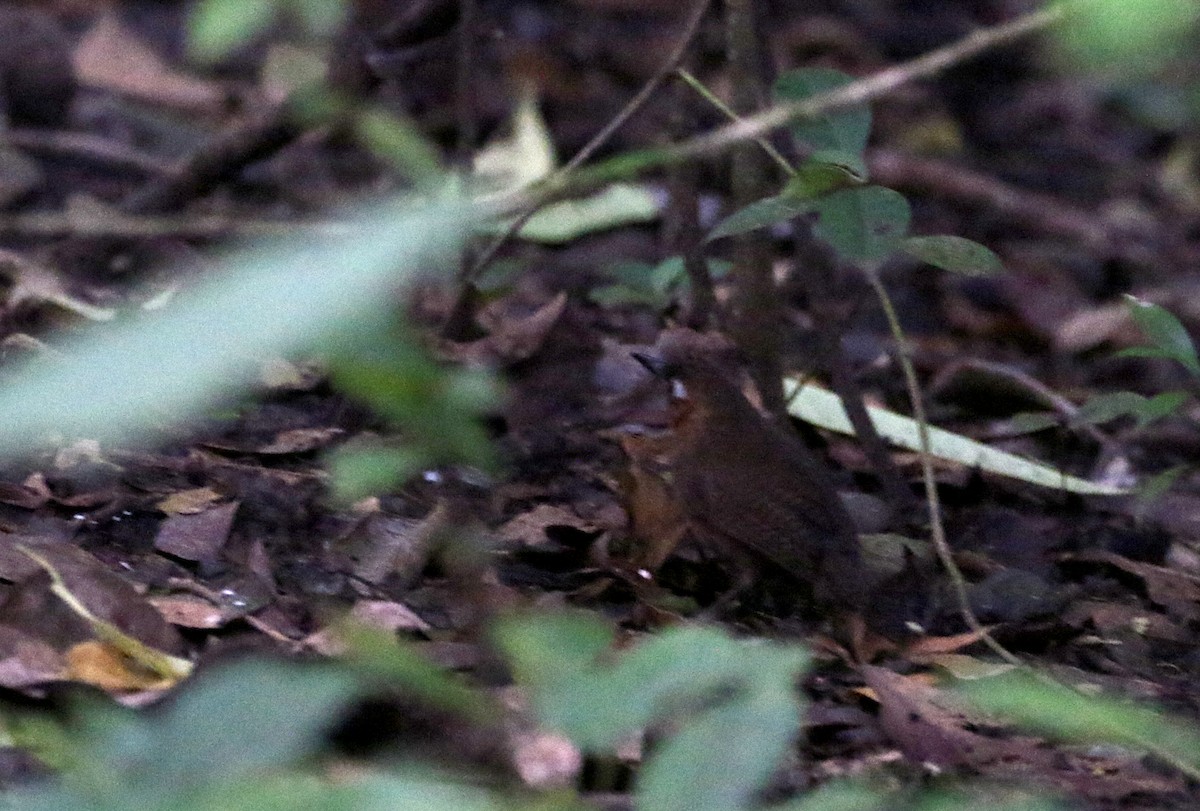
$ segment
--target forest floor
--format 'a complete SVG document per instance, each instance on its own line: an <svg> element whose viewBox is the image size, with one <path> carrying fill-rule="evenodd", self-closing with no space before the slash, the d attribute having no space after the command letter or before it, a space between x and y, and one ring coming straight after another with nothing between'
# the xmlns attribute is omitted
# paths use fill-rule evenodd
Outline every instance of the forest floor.
<svg viewBox="0 0 1200 811"><path fill-rule="evenodd" d="M445 467L349 507L330 498L326 452L390 430L383 420L333 388L317 363L279 358L257 392L197 425L173 426L144 447L109 447L81 439L48 454L0 465L0 686L25 706L56 707L68 682L89 683L134 706L155 701L162 687L112 662L78 665L96 631L55 592L49 566L81 602L146 645L205 665L242 651L310 658L336 650L330 627L344 611L410 639L433 661L488 686L500 678L480 631L497 611L574 606L603 616L627 638L688 622L718 623L735 635L808 644L815 652L801 742L774 784L779 795L846 775L881 777L908 788L948 772L1039 786L1086 808L1197 808L1197 782L1157 756L1126 747L1083 747L1023 737L942 705L934 675L969 678L997 661L964 622L943 574L878 595L893 637L850 652L818 610L769 583L713 616L701 613L730 583L726 562L700 551L665 495L639 440L668 424L666 394L631 356L686 314L687 290L643 281L669 253L663 214L554 244L512 240L481 278L486 293L463 318L453 283L425 283L396 300L440 362L486 362L505 383L486 425L501 461L495 472ZM1177 362L1117 353L1146 343L1121 295L1134 294L1199 327L1200 195L1195 128L1167 96L1187 90L1188 72L1111 87L1060 65L1037 37L902 88L876 102L867 162L872 180L907 196L914 234L953 234L983 243L1003 260L1002 273L966 278L911 260L888 261L881 274L898 310L934 424L1086 479L1126 487L1158 481L1170 487L1151 495L1085 496L1017 481L946 460L935 467L945 527L979 619L1012 654L1059 680L1200 723L1200 481L1196 383ZM242 222L315 219L354 199L401 187L385 163L330 128L266 131L245 155L229 144L219 179L172 185L171 165L225 135L254 129L256 105L278 92L269 64L288 55L277 30L205 71L181 59L187 4L128 1L105 8L55 1L10 14L33 14L37 23L0 38L9 126L0 154L0 231L10 285L0 311L3 362L41 353L100 319L125 318L158 294L203 274L221 246L243 240ZM482 140L499 138L529 83L559 154L574 155L658 69L682 28L678 2L481 3L472 114ZM1020 0L838 3L765 3L770 60L780 69L821 64L860 77L1031 9ZM400 21L387 36L344 36L335 72L345 91L403 112L451 155L455 138L455 36L436 14L414 24L387 2L360 6ZM796 426L892 559L932 561L918 455L892 453L910 500L892 501L861 444L851 437ZM339 745L354 752L405 744L447 762L512 771L512 740L482 740L383 698L340 727ZM888 325L865 279L848 277L841 347L869 403L911 413ZM819 333L783 226L769 230L786 317L786 371L821 378ZM677 91L664 88L602 148L605 156L664 142ZM1187 391L1174 412L1143 427L1128 415L1089 420L1079 404L1122 391L1146 397ZM723 96L721 15L710 14L696 40L693 70ZM725 159L712 157L699 168L701 222L708 228L729 212ZM73 224L90 209L143 219L152 232L78 234ZM621 808L627 785L584 770L576 787ZM0 775L11 786L43 771L15 748ZM697 132L723 124L721 113L693 97ZM666 179L652 174L639 181L665 201Z"/></svg>

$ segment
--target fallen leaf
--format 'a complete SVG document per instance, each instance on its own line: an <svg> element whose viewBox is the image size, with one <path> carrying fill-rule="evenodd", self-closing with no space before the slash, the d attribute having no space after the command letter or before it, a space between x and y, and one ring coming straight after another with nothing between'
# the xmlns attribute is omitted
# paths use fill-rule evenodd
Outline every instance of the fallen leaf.
<svg viewBox="0 0 1200 811"><path fill-rule="evenodd" d="M154 547L160 551L188 561L213 561L228 539L240 502L234 501L197 513L172 515L163 522L155 538Z"/></svg>

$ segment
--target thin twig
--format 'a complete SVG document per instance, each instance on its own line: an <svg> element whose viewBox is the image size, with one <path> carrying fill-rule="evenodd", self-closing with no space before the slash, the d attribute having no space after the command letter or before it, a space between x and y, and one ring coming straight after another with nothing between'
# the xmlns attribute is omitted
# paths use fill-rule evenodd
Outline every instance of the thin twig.
<svg viewBox="0 0 1200 811"><path fill-rule="evenodd" d="M705 100L732 121L737 121L741 118L713 92L689 71L679 67L675 72L683 81ZM780 169L790 176L795 176L796 170L791 164L774 146L767 138L759 136L755 141Z"/></svg>
<svg viewBox="0 0 1200 811"><path fill-rule="evenodd" d="M959 610L971 631L975 633L998 655L1005 661L1019 667L1025 666L1021 660L1001 645L978 619L970 605L965 578L955 562L947 540L941 517L940 501L934 477L929 427L922 394L911 359L908 343L892 301L879 276L877 269L867 268L865 273L880 303L897 346L897 355L905 382L914 418L917 424L921 450L920 456L924 486L929 515L931 538L937 555L952 583L959 603Z"/></svg>
<svg viewBox="0 0 1200 811"><path fill-rule="evenodd" d="M833 112L875 100L910 82L931 77L944 70L974 58L989 50L1011 44L1064 20L1070 9L1097 0L1075 0L1069 3L1059 3L995 27L976 31L951 44L872 75L794 103L778 105L683 143L635 156L619 156L597 164L576 174L571 183L561 181L536 190L547 197L554 197L626 178L637 172L678 162L717 154L740 142L758 137L789 123L819 118Z"/></svg>

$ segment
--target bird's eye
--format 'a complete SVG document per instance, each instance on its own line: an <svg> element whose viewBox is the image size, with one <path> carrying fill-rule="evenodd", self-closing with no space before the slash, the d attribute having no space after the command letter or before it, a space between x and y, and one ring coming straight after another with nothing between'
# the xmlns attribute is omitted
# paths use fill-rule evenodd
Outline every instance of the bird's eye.
<svg viewBox="0 0 1200 811"><path fill-rule="evenodd" d="M670 379L671 395L674 400L683 400L688 399L689 395L687 388L681 379L677 378Z"/></svg>

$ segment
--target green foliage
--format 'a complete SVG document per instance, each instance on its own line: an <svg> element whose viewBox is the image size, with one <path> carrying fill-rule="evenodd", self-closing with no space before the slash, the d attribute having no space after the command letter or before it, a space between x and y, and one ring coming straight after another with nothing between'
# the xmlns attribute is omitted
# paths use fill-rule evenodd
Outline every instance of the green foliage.
<svg viewBox="0 0 1200 811"><path fill-rule="evenodd" d="M1181 364L1195 377L1200 377L1200 363L1195 345L1186 329L1174 315L1164 308L1127 294L1126 300L1131 316L1150 342L1150 346L1129 348L1119 352L1117 356L1130 357L1156 357L1174 360Z"/></svg>
<svg viewBox="0 0 1200 811"><path fill-rule="evenodd" d="M341 23L345 13L345 4L340 0L203 0L193 7L189 24L189 51L194 58L203 61L216 60L265 32L282 13L289 13L301 22L310 33L323 36L331 35Z"/></svg>
<svg viewBox="0 0 1200 811"><path fill-rule="evenodd" d="M901 239L908 231L911 215L908 201L899 193L881 186L867 186L837 191L820 199L817 206L818 216L814 229L816 235L830 244L843 256L862 265L873 266L881 262L898 249Z"/></svg>
<svg viewBox="0 0 1200 811"><path fill-rule="evenodd" d="M1151 710L1111 698L1084 695L1067 687L1051 684L1020 672L1011 672L1002 676L962 683L960 691L980 708L1068 740L1085 742L1106 741L1141 747L1152 741L1156 751L1192 768L1200 767L1200 732L1195 727L1165 717Z"/></svg>
<svg viewBox="0 0 1200 811"><path fill-rule="evenodd" d="M245 660L196 676L164 710L148 716L94 701L80 705L68 735L47 735L45 727L27 727L25 743L37 751L41 744L57 748L51 759L72 764L64 773L61 785L18 792L14 800L21 809L160 809L217 808L214 796L271 797L257 781L273 770L294 763L316 751L335 713L352 699L357 690L356 680L345 670L262 660Z"/></svg>
<svg viewBox="0 0 1200 811"><path fill-rule="evenodd" d="M941 235L922 237L909 237L900 242L900 250L909 255L935 267L968 276L986 276L1002 271L1003 266L999 259L990 249L971 240L951 235Z"/></svg>
<svg viewBox="0 0 1200 811"><path fill-rule="evenodd" d="M1073 2L1067 23L1061 27L1059 39L1068 56L1076 60L1086 69L1114 73L1124 78L1157 70L1186 47L1200 17L1200 7L1192 0L1090 0L1085 3Z"/></svg>
<svg viewBox="0 0 1200 811"><path fill-rule="evenodd" d="M611 662L612 634L606 626L589 616L566 614L512 620L498 627L497 639L511 661L518 681L528 687L535 712L542 723L565 734L587 751L611 751L626 735L641 729L669 723L674 733L660 743L644 767L637 787L638 807L658 811L724 811L745 807L755 792L762 788L798 731L800 704L793 682L807 664L807 655L799 648L732 639L710 628L674 628L646 641Z"/></svg>
<svg viewBox="0 0 1200 811"><path fill-rule="evenodd" d="M589 293L589 299L601 305L646 305L662 310L688 290L690 283L682 257L676 256L665 259L656 265L640 262L622 262L608 268L606 272L614 280L611 284L594 287ZM713 278L719 278L727 274L732 264L726 261L711 259L706 262L709 273Z"/></svg>
<svg viewBox="0 0 1200 811"><path fill-rule="evenodd" d="M1135 418L1140 429L1161 418L1176 413L1190 396L1185 392L1179 391L1165 392L1150 398L1128 391L1119 391L1093 397L1081 406L1071 421L1075 424L1102 424L1124 416L1131 416Z"/></svg>
<svg viewBox="0 0 1200 811"><path fill-rule="evenodd" d="M391 201L359 215L345 236L301 235L225 256L223 267L178 296L169 307L88 330L59 345L62 357L53 362L42 359L13 373L0 393L0 455L20 455L55 437L86 437L103 441L150 442L163 421L182 422L233 398L254 384L262 362L274 357L356 346L371 336L383 336L393 316L394 291L423 271L442 265L454 254L468 228L472 209L465 202L414 203ZM425 391L435 389L444 396L440 402L466 408L488 398L476 374L436 384L424 378L412 385ZM428 410L409 396L417 421L429 424ZM467 448L480 436L476 431L469 440L449 440ZM404 361L396 360L390 370L404 371ZM403 421L405 415L395 408L387 414Z"/></svg>
<svg viewBox="0 0 1200 811"><path fill-rule="evenodd" d="M790 130L796 139L816 150L834 150L859 156L866 148L871 128L871 110L866 104L859 104L811 121L802 121L791 125ZM802 101L818 94L839 88L853 81L853 77L830 68L802 68L783 73L775 82L773 93L776 100L782 103Z"/></svg>
<svg viewBox="0 0 1200 811"><path fill-rule="evenodd" d="M841 256L870 270L897 252L906 252L936 267L974 276L996 271L1001 265L992 251L965 238L948 236L906 238L912 216L907 200L895 190L866 184L867 169L863 155L867 145L871 126L871 109L863 104L791 126L793 137L812 150L802 165L793 172L781 194L753 202L717 224L706 237L708 241L765 228L801 216L814 216L814 235L830 244ZM796 103L850 83L853 78L834 70L821 68L788 71L775 84L775 99L781 103Z"/></svg>
<svg viewBox="0 0 1200 811"><path fill-rule="evenodd" d="M356 335L345 345L338 347L330 362L332 379L335 385L371 407L375 412L402 427L411 445L422 448L427 464L462 463L485 466L491 463L490 447L482 427L475 418L478 413L497 407L500 398L499 391L489 375L476 369L442 367L435 363L410 335L401 330Z"/></svg>

